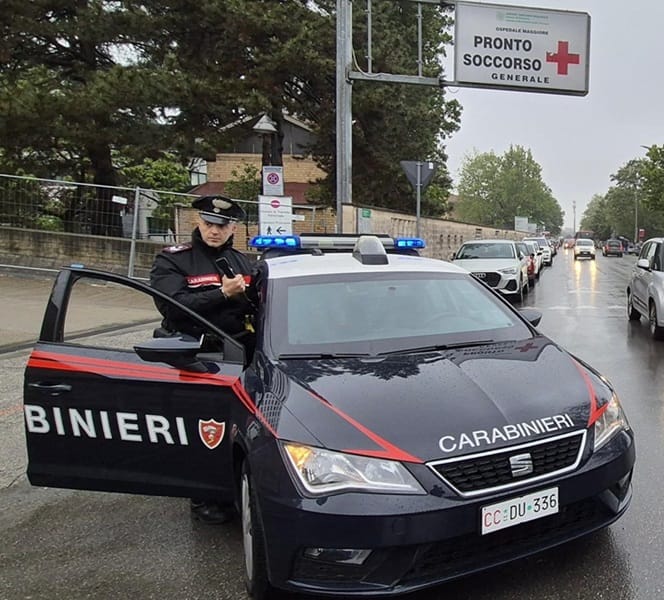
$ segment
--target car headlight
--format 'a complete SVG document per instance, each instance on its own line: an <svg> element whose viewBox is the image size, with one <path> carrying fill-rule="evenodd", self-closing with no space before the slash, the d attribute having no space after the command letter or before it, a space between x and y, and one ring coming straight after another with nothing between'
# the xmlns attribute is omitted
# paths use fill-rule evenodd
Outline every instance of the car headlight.
<svg viewBox="0 0 664 600"><path fill-rule="evenodd" d="M513 267L511 268L499 269L498 271L501 273L508 275L514 275L518 272L517 268Z"/></svg>
<svg viewBox="0 0 664 600"><path fill-rule="evenodd" d="M614 393L606 408L602 414L597 420L594 425L595 431L594 451L596 451L604 445L618 433L621 431L631 429L618 399L617 395Z"/></svg>
<svg viewBox="0 0 664 600"><path fill-rule="evenodd" d="M325 495L333 493L356 491L381 493L416 494L426 494L419 483L400 462L360 456L292 443L283 443L282 447L294 474L305 489L312 495Z"/></svg>

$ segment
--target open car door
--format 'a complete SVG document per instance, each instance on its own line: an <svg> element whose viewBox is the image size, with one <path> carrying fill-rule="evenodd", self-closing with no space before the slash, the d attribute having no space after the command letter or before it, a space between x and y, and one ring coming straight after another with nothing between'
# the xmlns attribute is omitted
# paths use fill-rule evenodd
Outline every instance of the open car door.
<svg viewBox="0 0 664 600"><path fill-rule="evenodd" d="M236 396L245 359L243 346L185 307L146 285L115 274L81 268L66 268L58 274L46 310L38 342L28 360L24 382L24 400L29 480L33 485L173 496L231 499L234 495L230 436L232 423L248 410ZM198 322L205 332L200 340L189 337L154 338L162 318L155 307L154 298L166 301Z"/></svg>

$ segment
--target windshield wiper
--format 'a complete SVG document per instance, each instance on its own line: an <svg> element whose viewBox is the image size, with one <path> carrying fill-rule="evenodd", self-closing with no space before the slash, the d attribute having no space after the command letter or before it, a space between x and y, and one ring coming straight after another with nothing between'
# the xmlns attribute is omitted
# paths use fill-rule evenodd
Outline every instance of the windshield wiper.
<svg viewBox="0 0 664 600"><path fill-rule="evenodd" d="M483 340L442 344L425 346L412 348L408 348L379 353L378 356L386 356L404 354L408 354L421 353L453 349L480 346L490 344L496 341L492 339L486 339L488 340Z"/></svg>
<svg viewBox="0 0 664 600"><path fill-rule="evenodd" d="M297 359L325 359L348 358L365 358L371 356L370 354L366 353L297 353L295 354L281 354L276 357L280 360Z"/></svg>

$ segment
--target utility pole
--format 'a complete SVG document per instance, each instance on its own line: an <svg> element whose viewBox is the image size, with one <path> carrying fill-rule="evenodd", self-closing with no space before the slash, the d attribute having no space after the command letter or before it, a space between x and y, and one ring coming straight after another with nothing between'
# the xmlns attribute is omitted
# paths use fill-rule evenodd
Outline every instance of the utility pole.
<svg viewBox="0 0 664 600"><path fill-rule="evenodd" d="M573 204L573 232L575 235L576 231L576 202L574 199Z"/></svg>

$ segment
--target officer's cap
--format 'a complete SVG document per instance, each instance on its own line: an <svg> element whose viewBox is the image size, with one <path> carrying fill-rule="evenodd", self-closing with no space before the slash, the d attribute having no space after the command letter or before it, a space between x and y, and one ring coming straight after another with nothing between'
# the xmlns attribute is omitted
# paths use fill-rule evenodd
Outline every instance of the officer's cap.
<svg viewBox="0 0 664 600"><path fill-rule="evenodd" d="M199 210L199 214L202 219L208 222L223 225L232 222L242 221L246 218L246 214L240 205L228 197L220 195L211 195L209 196L202 196L196 199L192 202L192 206Z"/></svg>

